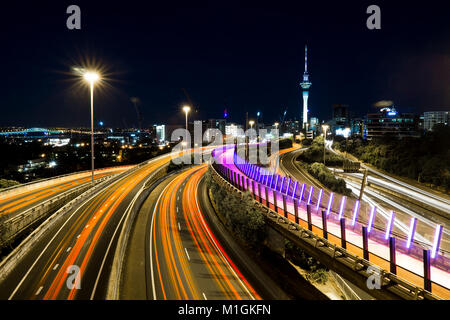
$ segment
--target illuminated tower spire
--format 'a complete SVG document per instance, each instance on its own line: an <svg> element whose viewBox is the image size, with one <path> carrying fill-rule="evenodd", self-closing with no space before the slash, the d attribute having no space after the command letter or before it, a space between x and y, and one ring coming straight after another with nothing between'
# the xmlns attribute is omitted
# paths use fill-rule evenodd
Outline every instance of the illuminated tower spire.
<svg viewBox="0 0 450 320"><path fill-rule="evenodd" d="M312 84L309 80L309 75L307 69L307 47L305 44L305 70L303 76L303 81L299 84L302 88L303 92L303 128L306 128L306 126L308 122L308 104L309 88L310 88Z"/></svg>

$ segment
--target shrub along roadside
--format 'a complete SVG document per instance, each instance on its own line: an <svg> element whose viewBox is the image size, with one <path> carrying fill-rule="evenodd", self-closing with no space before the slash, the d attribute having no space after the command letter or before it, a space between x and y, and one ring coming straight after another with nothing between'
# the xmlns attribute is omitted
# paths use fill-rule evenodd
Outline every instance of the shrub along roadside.
<svg viewBox="0 0 450 320"><path fill-rule="evenodd" d="M295 264L301 268L307 271L307 279L314 282L321 284L325 284L328 280L328 268L317 260L305 254L305 252L291 242L286 239L285 246L285 250L286 258L290 260Z"/></svg>
<svg viewBox="0 0 450 320"><path fill-rule="evenodd" d="M309 146L309 148L301 153L299 155L297 159L308 164L311 164L317 162L323 162L323 154L324 148L323 137L317 137L311 142L303 145L305 146ZM326 165L334 167L342 167L343 165L344 158L340 156L336 155L328 150L326 150Z"/></svg>
<svg viewBox="0 0 450 320"><path fill-rule="evenodd" d="M21 184L20 183L14 180L2 179L0 179L0 189L7 188L17 185Z"/></svg>
<svg viewBox="0 0 450 320"><path fill-rule="evenodd" d="M264 248L263 243L267 236L267 228L264 214L257 209L253 204L252 196L246 192L243 200L233 192L229 192L217 184L212 177L209 169L206 174L206 184L211 193L220 215L224 216L226 225L240 241L248 245L256 252L261 252ZM286 258L303 269L307 271L307 280L323 284L327 283L328 277L328 269L317 260L307 255L299 248L286 239L285 246Z"/></svg>
<svg viewBox="0 0 450 320"><path fill-rule="evenodd" d="M266 237L266 228L264 215L253 204L252 198L250 194L246 193L243 199L221 187L212 178L210 170L208 170L206 174L206 184L211 193L218 210L225 220L226 225L241 241L256 250L260 250L263 243Z"/></svg>
<svg viewBox="0 0 450 320"><path fill-rule="evenodd" d="M432 132L427 132L419 138L404 138L400 139L390 136L375 138L370 141L364 140L360 138L350 138L348 141L339 143L335 142L333 147L343 152L348 152L361 160L389 173L408 178L437 187L446 192L450 192L450 126L439 124L434 127Z"/></svg>
<svg viewBox="0 0 450 320"><path fill-rule="evenodd" d="M346 182L341 178L336 178L332 172L324 165L321 163L314 163L311 165L307 165L307 171L314 177L320 181L321 183L334 192L346 195L346 196L350 196L352 191L346 187Z"/></svg>

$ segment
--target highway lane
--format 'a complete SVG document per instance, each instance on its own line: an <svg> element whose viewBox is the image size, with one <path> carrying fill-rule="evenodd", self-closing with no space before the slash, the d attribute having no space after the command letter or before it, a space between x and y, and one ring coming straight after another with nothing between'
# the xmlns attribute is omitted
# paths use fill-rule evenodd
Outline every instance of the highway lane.
<svg viewBox="0 0 450 320"><path fill-rule="evenodd" d="M384 224L389 219L391 210L395 211L397 215L394 224L395 228L406 236L408 235L410 221L410 217L416 217L419 222L417 226L415 239L432 247L433 242L434 230L436 222L432 220L423 212L418 214L409 209L403 204L398 202L398 198L386 193L381 195L379 190L373 190L370 186L366 186L363 197L363 201L369 204L377 207L377 219L380 218L380 223ZM300 181L303 181L315 187L324 188L316 181L300 170L294 162L298 154L297 152L291 152L280 157L280 165L285 175L291 176ZM351 189L355 197L358 197L361 186L346 178L347 187ZM441 249L448 250L448 228L444 228L444 236L441 243ZM442 221L442 217L434 216ZM443 220L444 226L447 226ZM361 212L361 215L365 213Z"/></svg>
<svg viewBox="0 0 450 320"><path fill-rule="evenodd" d="M205 221L199 206L197 188L200 180L207 169L205 164L183 172L168 181L158 198L152 210L148 248L147 253L150 267L149 284L150 299L234 299L260 299L258 295L224 251Z"/></svg>
<svg viewBox="0 0 450 320"><path fill-rule="evenodd" d="M0 284L0 299L91 299L104 297L115 244L118 237L118 231L136 194L142 187L150 174L170 160L170 155L166 155L152 161L121 178L114 178L107 186L93 195L80 206L71 210L64 218L57 221L17 264L10 274ZM66 271L74 266L79 270L81 289L70 285L76 283Z"/></svg>
<svg viewBox="0 0 450 320"><path fill-rule="evenodd" d="M53 181L51 180L40 186L24 188L18 187L17 191L2 195L0 193L0 215L9 214L11 216L24 211L73 188L80 186L91 181L91 172L84 172L86 173L75 174ZM106 169L96 170L94 178L96 180L109 175L122 172L133 167L131 166L125 166Z"/></svg>
<svg viewBox="0 0 450 320"><path fill-rule="evenodd" d="M450 200L412 185L404 182L389 175L383 173L373 168L368 166L361 162L361 166L380 178L370 177L372 183L376 183L382 185L386 185L391 188L402 194L418 199L439 210L446 212L450 212ZM342 155L332 148L332 141L328 141L326 147L331 152L337 155Z"/></svg>

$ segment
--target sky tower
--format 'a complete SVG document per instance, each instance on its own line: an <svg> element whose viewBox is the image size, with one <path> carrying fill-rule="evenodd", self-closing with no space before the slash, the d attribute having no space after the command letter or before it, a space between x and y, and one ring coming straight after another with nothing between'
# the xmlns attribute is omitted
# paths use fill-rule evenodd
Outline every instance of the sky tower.
<svg viewBox="0 0 450 320"><path fill-rule="evenodd" d="M303 77L303 81L299 84L302 88L303 92L303 128L307 128L308 118L308 104L309 88L310 88L312 84L309 80L309 75L307 69L307 47L305 44L305 69Z"/></svg>

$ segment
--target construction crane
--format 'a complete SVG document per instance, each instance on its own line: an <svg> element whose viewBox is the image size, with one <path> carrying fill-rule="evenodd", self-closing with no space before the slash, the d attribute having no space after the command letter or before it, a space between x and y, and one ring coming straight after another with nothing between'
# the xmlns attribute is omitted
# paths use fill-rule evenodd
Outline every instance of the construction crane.
<svg viewBox="0 0 450 320"><path fill-rule="evenodd" d="M143 120L141 112L139 107L140 101L141 100L137 97L131 97L130 100L134 105L137 115L138 122L138 126L139 130L142 130L142 122Z"/></svg>
<svg viewBox="0 0 450 320"><path fill-rule="evenodd" d="M288 109L289 108L286 108L283 114L280 118L281 123L285 123L284 122L286 118L286 116Z"/></svg>

